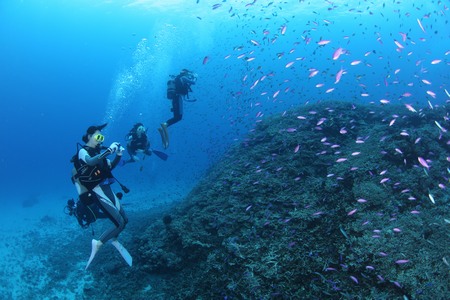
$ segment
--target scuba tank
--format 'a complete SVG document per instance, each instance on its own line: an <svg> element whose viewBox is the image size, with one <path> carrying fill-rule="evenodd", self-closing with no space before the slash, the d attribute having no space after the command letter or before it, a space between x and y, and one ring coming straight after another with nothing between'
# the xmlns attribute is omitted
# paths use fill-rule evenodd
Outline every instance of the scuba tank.
<svg viewBox="0 0 450 300"><path fill-rule="evenodd" d="M176 94L176 89L175 80L172 79L167 82L167 98L170 99L174 99Z"/></svg>

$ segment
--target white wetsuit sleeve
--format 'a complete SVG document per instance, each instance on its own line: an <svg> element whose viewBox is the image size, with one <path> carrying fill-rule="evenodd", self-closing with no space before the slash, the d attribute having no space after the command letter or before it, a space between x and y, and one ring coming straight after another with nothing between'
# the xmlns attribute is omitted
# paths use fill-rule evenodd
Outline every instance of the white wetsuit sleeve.
<svg viewBox="0 0 450 300"><path fill-rule="evenodd" d="M93 157L90 156L86 149L82 148L84 149L80 149L79 153L78 158L83 161L88 165L93 166L99 164L105 157L111 153L109 150L104 150L106 151Z"/></svg>

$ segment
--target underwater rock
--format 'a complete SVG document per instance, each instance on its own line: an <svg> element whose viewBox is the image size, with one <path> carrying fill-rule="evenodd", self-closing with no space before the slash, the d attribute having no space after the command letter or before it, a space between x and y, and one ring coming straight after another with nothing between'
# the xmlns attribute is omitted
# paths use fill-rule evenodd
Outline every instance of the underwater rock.
<svg viewBox="0 0 450 300"><path fill-rule="evenodd" d="M153 223L138 239L139 247L138 264L141 272L171 274L164 284L164 293L172 299L217 299L227 297L238 299L291 299L358 298L384 299L424 297L437 299L450 292L448 281L449 266L443 262L450 260L448 252L448 227L443 218L449 218L448 171L449 135L435 124L437 120L444 128L448 125L449 107L445 106L413 112L402 106L355 105L344 102L326 102L294 109L280 116L263 119L241 144L232 148L192 191L184 202L172 213L171 227Z"/></svg>

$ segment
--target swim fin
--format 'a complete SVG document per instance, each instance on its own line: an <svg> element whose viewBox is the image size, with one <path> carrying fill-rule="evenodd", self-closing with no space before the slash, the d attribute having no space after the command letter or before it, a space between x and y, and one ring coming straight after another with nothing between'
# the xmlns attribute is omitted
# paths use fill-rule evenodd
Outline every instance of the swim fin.
<svg viewBox="0 0 450 300"><path fill-rule="evenodd" d="M166 150L167 146L165 134L162 128L158 128L158 130L161 136L163 146Z"/></svg>
<svg viewBox="0 0 450 300"><path fill-rule="evenodd" d="M132 266L132 258L131 256L125 247L116 239L114 239L111 243L119 252L123 258L130 267Z"/></svg>
<svg viewBox="0 0 450 300"><path fill-rule="evenodd" d="M165 123L161 123L161 127L164 135L164 147L166 150L169 146L169 141L168 128L168 124L164 122Z"/></svg>
<svg viewBox="0 0 450 300"><path fill-rule="evenodd" d="M166 153L159 151L155 150L151 150L152 152L153 153L161 159L165 161L168 159L168 155Z"/></svg>
<svg viewBox="0 0 450 300"><path fill-rule="evenodd" d="M98 240L92 239L92 248L90 257L87 264L85 268L86 271L90 264L93 260L96 254L100 248L103 244L100 240Z"/></svg>

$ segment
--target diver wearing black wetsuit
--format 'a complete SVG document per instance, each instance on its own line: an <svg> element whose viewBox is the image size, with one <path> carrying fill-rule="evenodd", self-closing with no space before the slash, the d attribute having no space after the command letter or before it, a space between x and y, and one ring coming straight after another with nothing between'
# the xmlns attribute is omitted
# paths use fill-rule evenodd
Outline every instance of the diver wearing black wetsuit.
<svg viewBox="0 0 450 300"><path fill-rule="evenodd" d="M127 150L131 158L123 163L127 163L134 162L139 160L136 153L141 152L148 156L152 155L152 151L150 148L150 143L148 137L146 133L146 129L142 123L136 123L127 135L126 138L128 141L127 146Z"/></svg>
<svg viewBox="0 0 450 300"><path fill-rule="evenodd" d="M176 123L182 119L183 111L183 101L186 97L189 98L188 93L192 92L191 85L194 85L197 79L197 75L194 73L184 68L180 73L180 74L174 77L174 79L168 81L167 86L167 98L172 101L172 107L173 117L169 119L164 123L161 124L161 128L158 129L161 135L164 148L167 148L169 145L169 140L167 128L168 127ZM194 100L190 100L193 102Z"/></svg>

